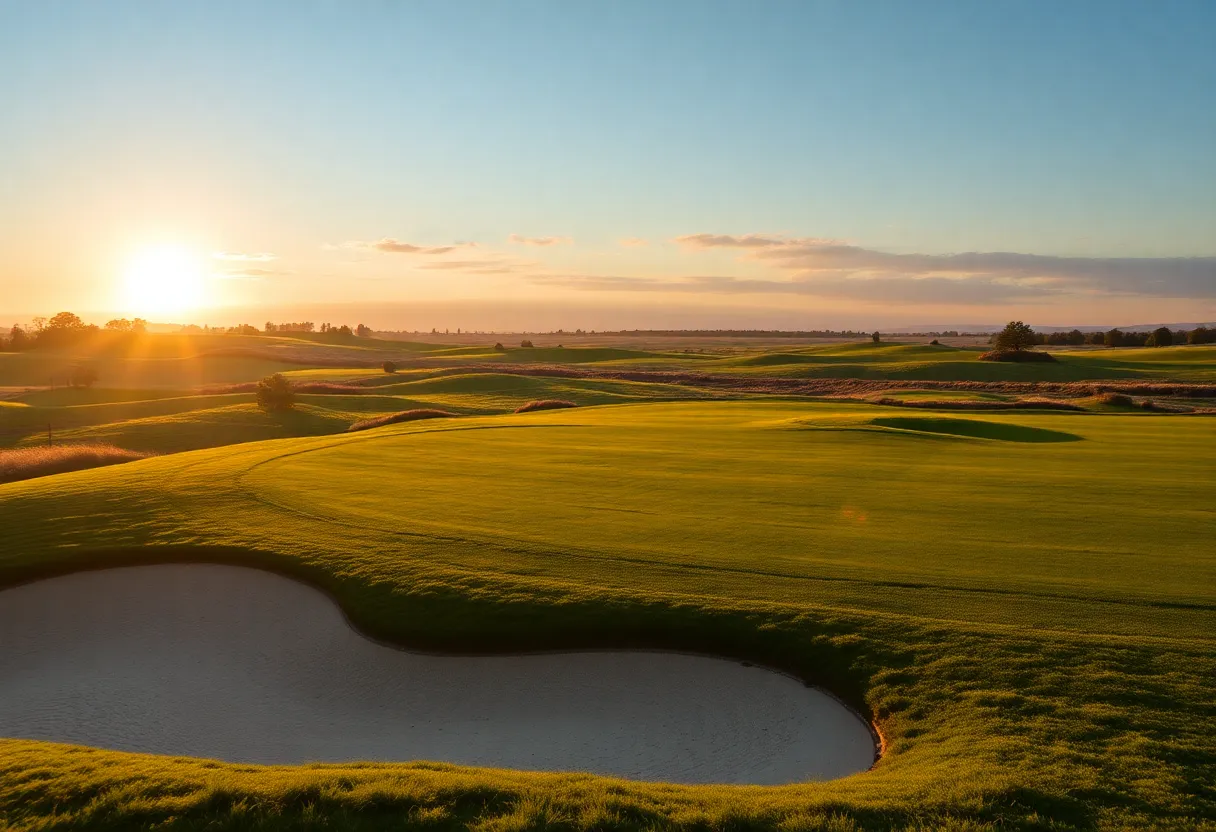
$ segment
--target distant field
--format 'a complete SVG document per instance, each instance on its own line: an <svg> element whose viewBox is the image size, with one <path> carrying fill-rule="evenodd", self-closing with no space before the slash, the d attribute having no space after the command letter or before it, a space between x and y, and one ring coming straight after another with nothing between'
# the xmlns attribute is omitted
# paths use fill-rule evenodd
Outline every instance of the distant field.
<svg viewBox="0 0 1216 832"><path fill-rule="evenodd" d="M827 783L774 788L675 787L580 777L403 765L256 768L94 752L83 763L59 746L0 740L0 813L45 824L52 806L64 822L108 826L168 820L183 829L241 817L272 825L306 824L316 806L333 816L380 818L425 810L442 825L494 817L516 829L559 818L570 828L641 828L968 829L1213 828L1216 812L1207 777L1215 761L1210 680L1216 672L1215 515L1209 488L1216 461L1216 420L1151 414L935 413L870 405L758 401L642 404L418 422L340 436L281 440L165 457L0 486L0 582L101 564L199 558L266 566L306 579L332 592L360 627L379 637L434 647L489 648L637 645L700 649L772 663L826 685L878 720L887 742L886 756L870 773ZM128 782L99 805L66 795L95 793Z"/></svg>

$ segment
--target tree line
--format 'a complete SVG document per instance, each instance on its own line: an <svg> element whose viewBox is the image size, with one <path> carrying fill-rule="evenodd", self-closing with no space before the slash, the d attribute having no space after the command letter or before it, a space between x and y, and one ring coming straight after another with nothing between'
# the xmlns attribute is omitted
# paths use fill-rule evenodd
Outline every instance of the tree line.
<svg viewBox="0 0 1216 832"><path fill-rule="evenodd" d="M1066 332L1041 333L1020 322L1011 322L1004 330L991 336L991 343L999 349L1017 349L1039 345L1058 346L1074 346L1091 345L1111 347L1162 347L1187 344L1195 345L1216 344L1216 328L1210 329L1202 325L1190 330L1173 330L1164 326L1148 331L1123 331L1117 328L1106 331L1086 333L1076 329Z"/></svg>
<svg viewBox="0 0 1216 832"><path fill-rule="evenodd" d="M147 321L141 318L128 319L124 318L110 320L102 327L92 324L87 324L76 314L69 312L61 312L49 318L36 317L28 329L15 323L6 335L0 332L0 350L19 351L41 347L55 347L71 344L102 331L130 334L141 334L147 332Z"/></svg>

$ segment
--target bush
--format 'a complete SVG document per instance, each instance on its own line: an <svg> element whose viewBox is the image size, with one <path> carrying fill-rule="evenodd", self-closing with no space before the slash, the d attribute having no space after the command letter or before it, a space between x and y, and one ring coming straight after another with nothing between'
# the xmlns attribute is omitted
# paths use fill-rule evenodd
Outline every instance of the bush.
<svg viewBox="0 0 1216 832"><path fill-rule="evenodd" d="M0 450L0 483L4 483L50 475L126 462L147 457L149 454L124 449L108 444L87 444Z"/></svg>
<svg viewBox="0 0 1216 832"><path fill-rule="evenodd" d="M939 340L935 338L930 343L930 345L936 346L940 346L941 345Z"/></svg>
<svg viewBox="0 0 1216 832"><path fill-rule="evenodd" d="M501 342L496 342L493 347L494 351L499 352L506 352L506 348L504 346Z"/></svg>
<svg viewBox="0 0 1216 832"><path fill-rule="evenodd" d="M1099 397L1099 401L1104 404L1113 406L1128 407L1133 406L1134 401L1131 397L1124 394L1114 393L1104 393Z"/></svg>
<svg viewBox="0 0 1216 832"><path fill-rule="evenodd" d="M358 421L349 426L347 432L361 431L386 425L435 418L455 417L459 414L435 409L415 409Z"/></svg>
<svg viewBox="0 0 1216 832"><path fill-rule="evenodd" d="M1005 350L997 349L983 353L979 356L979 360L984 361L1007 362L1056 362L1055 357L1048 353L1029 350Z"/></svg>
<svg viewBox="0 0 1216 832"><path fill-rule="evenodd" d="M523 413L541 410L569 408L578 407L576 403L565 400L536 400L527 403L516 409L514 413Z"/></svg>
<svg viewBox="0 0 1216 832"><path fill-rule="evenodd" d="M78 365L72 369L69 378L69 386L76 388L87 388L95 384L98 379L98 372L94 367L87 365Z"/></svg>
<svg viewBox="0 0 1216 832"><path fill-rule="evenodd" d="M520 344L520 348L533 348L533 342L529 340L522 340Z"/></svg>
<svg viewBox="0 0 1216 832"><path fill-rule="evenodd" d="M872 333L872 343L880 343L880 332L876 331Z"/></svg>
<svg viewBox="0 0 1216 832"><path fill-rule="evenodd" d="M383 371L386 373L396 373L397 369L397 364L393 361L387 360L383 362Z"/></svg>
<svg viewBox="0 0 1216 832"><path fill-rule="evenodd" d="M284 411L293 409L295 401L295 395L291 384L283 375L276 373L262 379L257 385L256 396L259 407L267 411Z"/></svg>

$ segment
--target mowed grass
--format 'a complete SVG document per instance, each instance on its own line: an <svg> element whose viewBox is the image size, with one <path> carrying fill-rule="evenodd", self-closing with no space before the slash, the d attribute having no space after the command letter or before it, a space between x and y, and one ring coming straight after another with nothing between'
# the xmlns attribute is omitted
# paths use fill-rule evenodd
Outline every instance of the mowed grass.
<svg viewBox="0 0 1216 832"><path fill-rule="evenodd" d="M202 558L274 568L328 589L367 633L413 645L472 650L627 645L695 649L771 663L829 687L879 722L888 748L875 770L838 781L776 788L690 787L421 764L254 767L104 752L21 741L0 741L0 815L16 828L376 828L476 826L487 829L973 829L1216 828L1216 802L1211 791L1216 559L1211 473L1216 465L1216 422L1200 418L1011 412L940 416L874 406L751 401L629 405L410 423L341 436L259 442L0 486L0 580L10 582L87 566ZM1069 436L1071 441L1028 441L1040 431Z"/></svg>

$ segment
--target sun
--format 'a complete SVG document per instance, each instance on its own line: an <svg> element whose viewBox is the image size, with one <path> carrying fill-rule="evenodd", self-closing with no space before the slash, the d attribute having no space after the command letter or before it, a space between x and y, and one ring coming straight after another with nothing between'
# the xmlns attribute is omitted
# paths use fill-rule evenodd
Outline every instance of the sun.
<svg viewBox="0 0 1216 832"><path fill-rule="evenodd" d="M124 307L137 315L159 315L186 312L200 307L206 300L206 275L202 260L187 248L173 245L161 245L142 250L132 258L124 272L123 280Z"/></svg>

